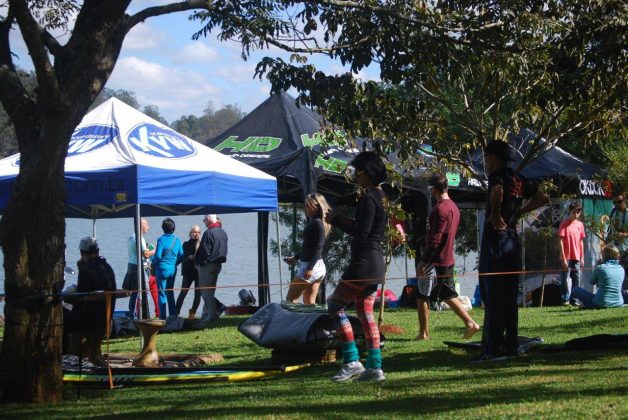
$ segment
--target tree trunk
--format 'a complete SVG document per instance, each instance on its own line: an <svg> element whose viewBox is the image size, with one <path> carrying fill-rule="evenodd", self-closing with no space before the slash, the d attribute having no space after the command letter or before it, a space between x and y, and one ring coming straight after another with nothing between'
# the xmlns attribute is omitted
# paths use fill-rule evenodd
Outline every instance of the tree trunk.
<svg viewBox="0 0 628 420"><path fill-rule="evenodd" d="M61 401L62 373L60 365L62 340L62 307L58 293L63 285L65 219L64 214L64 163L67 147L73 128L73 118L61 118L57 115L49 115L42 118L34 118L40 125L17 132L21 151L20 173L14 186L12 197L0 223L0 241L4 252L5 290L6 294L4 340L0 362L1 366L3 400L21 402L53 403Z"/></svg>

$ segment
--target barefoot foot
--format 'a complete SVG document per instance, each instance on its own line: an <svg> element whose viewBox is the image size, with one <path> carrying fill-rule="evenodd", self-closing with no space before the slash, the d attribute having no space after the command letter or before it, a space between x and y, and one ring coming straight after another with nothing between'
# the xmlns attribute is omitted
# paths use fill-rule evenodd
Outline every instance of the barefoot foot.
<svg viewBox="0 0 628 420"><path fill-rule="evenodd" d="M463 334L463 339L467 340L469 339L476 333L480 330L480 326L477 323L473 322L468 324L467 324L464 335Z"/></svg>
<svg viewBox="0 0 628 420"><path fill-rule="evenodd" d="M428 340L430 339L428 334L418 334L414 339L415 341Z"/></svg>

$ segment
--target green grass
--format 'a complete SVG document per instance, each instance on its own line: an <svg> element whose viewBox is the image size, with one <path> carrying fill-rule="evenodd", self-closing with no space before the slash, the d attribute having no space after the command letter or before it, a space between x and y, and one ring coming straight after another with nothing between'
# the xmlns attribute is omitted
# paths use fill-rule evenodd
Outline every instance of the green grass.
<svg viewBox="0 0 628 420"><path fill-rule="evenodd" d="M475 418L481 417L568 418L628 418L628 353L620 350L570 353L534 353L515 360L478 366L469 363L469 354L450 351L442 344L442 340L458 340L462 333L462 323L450 312L432 313L431 328L432 340L428 342L413 342L416 331L416 311L386 312L385 323L405 327L406 334L388 336L384 353L384 369L388 380L382 386L375 384L333 384L328 379L337 371L337 364L317 365L289 374L257 381L237 383L216 383L122 388L112 390L82 389L79 401L76 386L65 386L64 402L55 406L5 405L0 413L3 418L150 417L204 418L213 417L241 418L252 417L279 418L391 418L412 417ZM559 344L576 337L600 333L628 333L628 308L588 311L562 308L520 309L520 335L543 336L548 344ZM260 348L237 332L236 327L245 317L227 317L219 321L217 327L203 331L160 335L158 346L161 352L221 353L229 365L270 363L270 350ZM112 341L111 351L135 351L139 346L138 338ZM473 310L472 317L481 322L483 315L482 310Z"/></svg>

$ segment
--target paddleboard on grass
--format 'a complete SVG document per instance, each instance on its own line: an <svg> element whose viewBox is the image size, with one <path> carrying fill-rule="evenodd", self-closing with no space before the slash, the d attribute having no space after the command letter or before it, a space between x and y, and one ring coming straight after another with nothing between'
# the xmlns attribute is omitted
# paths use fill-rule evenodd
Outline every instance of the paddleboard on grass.
<svg viewBox="0 0 628 420"><path fill-rule="evenodd" d="M519 353L527 353L530 349L543 343L544 341L542 337L533 337L533 338L522 336L518 336L519 348ZM481 341L468 342L464 342L444 341L444 344L451 348L460 349L470 351L479 351L481 347Z"/></svg>
<svg viewBox="0 0 628 420"><path fill-rule="evenodd" d="M310 365L302 364L291 366L259 367L250 368L179 368L112 368L112 377L114 385L144 385L174 383L219 382L233 382L254 380L278 375L295 371ZM65 383L97 384L105 386L109 386L109 376L107 368L101 368L89 371L83 371L79 374L78 370L64 370L63 379Z"/></svg>

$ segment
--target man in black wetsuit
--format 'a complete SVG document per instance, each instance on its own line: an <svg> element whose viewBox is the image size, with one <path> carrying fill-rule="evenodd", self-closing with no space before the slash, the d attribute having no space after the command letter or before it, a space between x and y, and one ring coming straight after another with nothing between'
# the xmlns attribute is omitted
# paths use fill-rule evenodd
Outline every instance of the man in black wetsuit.
<svg viewBox="0 0 628 420"><path fill-rule="evenodd" d="M488 195L485 220L482 237L479 266L480 273L510 273L520 271L521 265L519 236L516 227L520 215L545 205L549 200L546 194L540 192L535 184L528 182L506 164L512 159L512 150L507 143L500 141L491 141L484 149L485 166L488 172ZM480 288L485 308L481 355L473 361L480 362L498 360L504 360L507 356L518 356L518 311L517 300L519 274L496 274L492 275L480 275ZM523 206L524 198L530 200Z"/></svg>

